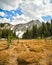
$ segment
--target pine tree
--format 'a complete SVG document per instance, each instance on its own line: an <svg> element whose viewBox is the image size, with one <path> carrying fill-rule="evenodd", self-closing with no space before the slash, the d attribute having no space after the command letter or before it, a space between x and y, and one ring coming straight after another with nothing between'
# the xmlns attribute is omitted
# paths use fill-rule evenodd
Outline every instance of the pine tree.
<svg viewBox="0 0 52 65"><path fill-rule="evenodd" d="M2 30L0 28L0 38L2 38Z"/></svg>
<svg viewBox="0 0 52 65"><path fill-rule="evenodd" d="M39 26L37 30L37 34L39 38L41 37L42 39L42 26L43 25Z"/></svg>
<svg viewBox="0 0 52 65"><path fill-rule="evenodd" d="M31 38L37 38L37 25L33 25L31 32Z"/></svg>
<svg viewBox="0 0 52 65"><path fill-rule="evenodd" d="M44 28L45 28L44 36L47 37L51 36L50 35L50 23L48 22L46 23Z"/></svg>
<svg viewBox="0 0 52 65"><path fill-rule="evenodd" d="M52 19L51 21L50 28L50 33L52 37Z"/></svg>
<svg viewBox="0 0 52 65"><path fill-rule="evenodd" d="M28 39L30 39L31 38L31 34L29 33L31 33L29 29L27 28L26 32L23 34L23 38Z"/></svg>

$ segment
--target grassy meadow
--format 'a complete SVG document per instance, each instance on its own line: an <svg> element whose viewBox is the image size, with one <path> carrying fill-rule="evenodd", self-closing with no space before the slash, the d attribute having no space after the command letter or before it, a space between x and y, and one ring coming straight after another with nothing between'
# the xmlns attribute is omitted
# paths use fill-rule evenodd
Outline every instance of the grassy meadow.
<svg viewBox="0 0 52 65"><path fill-rule="evenodd" d="M12 39L11 44L7 49L8 44L7 46L8 42L5 40L0 40L0 65L52 65L52 39L35 39L27 40L23 39L21 40L13 40Z"/></svg>

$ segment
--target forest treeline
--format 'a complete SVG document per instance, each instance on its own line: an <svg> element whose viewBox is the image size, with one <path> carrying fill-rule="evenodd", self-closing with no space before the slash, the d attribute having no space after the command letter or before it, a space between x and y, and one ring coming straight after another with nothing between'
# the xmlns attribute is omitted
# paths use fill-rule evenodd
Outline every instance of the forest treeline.
<svg viewBox="0 0 52 65"><path fill-rule="evenodd" d="M43 38L52 37L52 19L51 22L45 22L47 23L42 22L42 23L38 28L37 25L33 25L32 29L31 30L27 28L26 32L23 34L23 38L26 39L30 39L39 38Z"/></svg>
<svg viewBox="0 0 52 65"><path fill-rule="evenodd" d="M16 38L15 32L14 34L13 31L9 29L0 29L0 39L3 38L4 38L8 39L10 36L11 40L12 38Z"/></svg>
<svg viewBox="0 0 52 65"><path fill-rule="evenodd" d="M42 23L38 28L37 25L33 25L32 28L32 29L27 28L26 32L24 33L22 38L25 39L29 39L42 38L52 37L52 19L51 22L45 22L47 23L42 22ZM2 38L6 38L6 39L10 38L10 39L14 38L18 38L15 33L16 32L11 31L13 30L7 29L2 29L0 28L0 40ZM5 27L4 26L5 24L0 24L0 27Z"/></svg>

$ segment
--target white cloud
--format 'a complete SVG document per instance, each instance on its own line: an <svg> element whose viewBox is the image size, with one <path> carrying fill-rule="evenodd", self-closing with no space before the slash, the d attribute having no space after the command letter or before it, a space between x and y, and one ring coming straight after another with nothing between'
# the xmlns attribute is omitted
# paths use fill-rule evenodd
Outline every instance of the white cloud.
<svg viewBox="0 0 52 65"><path fill-rule="evenodd" d="M20 0L0 0L0 8L8 9L9 10L16 9L19 5Z"/></svg>
<svg viewBox="0 0 52 65"><path fill-rule="evenodd" d="M11 21L8 19L4 18L0 18L0 23L9 23Z"/></svg>
<svg viewBox="0 0 52 65"><path fill-rule="evenodd" d="M50 0L44 0L44 1L45 4L49 4L50 2Z"/></svg>
<svg viewBox="0 0 52 65"><path fill-rule="evenodd" d="M4 16L6 14L4 12L0 12L0 16Z"/></svg>
<svg viewBox="0 0 52 65"><path fill-rule="evenodd" d="M50 0L25 0L25 2L21 3L21 9L23 10L24 14L25 16L26 14L29 18L33 19L37 19L37 18L41 19L41 16L46 15L52 15L52 4L50 4Z"/></svg>
<svg viewBox="0 0 52 65"><path fill-rule="evenodd" d="M12 17L15 19L10 23L14 25L21 23L26 23L30 21L31 20L27 15L26 17L23 13L20 17L20 15L15 16L17 17Z"/></svg>

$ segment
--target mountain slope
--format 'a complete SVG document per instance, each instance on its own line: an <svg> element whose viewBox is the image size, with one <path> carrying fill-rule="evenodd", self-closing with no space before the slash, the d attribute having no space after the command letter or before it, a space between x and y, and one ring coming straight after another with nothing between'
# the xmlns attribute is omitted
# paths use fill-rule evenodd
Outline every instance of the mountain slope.
<svg viewBox="0 0 52 65"><path fill-rule="evenodd" d="M33 20L29 22L24 24L19 24L14 26L13 31L26 31L27 28L31 29L33 25L37 25L39 27L41 24L39 20Z"/></svg>
<svg viewBox="0 0 52 65"><path fill-rule="evenodd" d="M37 25L38 28L41 24L42 23L38 20L33 20L29 22L28 23L15 25L13 28L13 30L19 38L22 38L23 33L28 29L26 28L32 29L33 24L34 25Z"/></svg>
<svg viewBox="0 0 52 65"><path fill-rule="evenodd" d="M0 23L0 29L9 29L13 28L14 25L7 23Z"/></svg>

